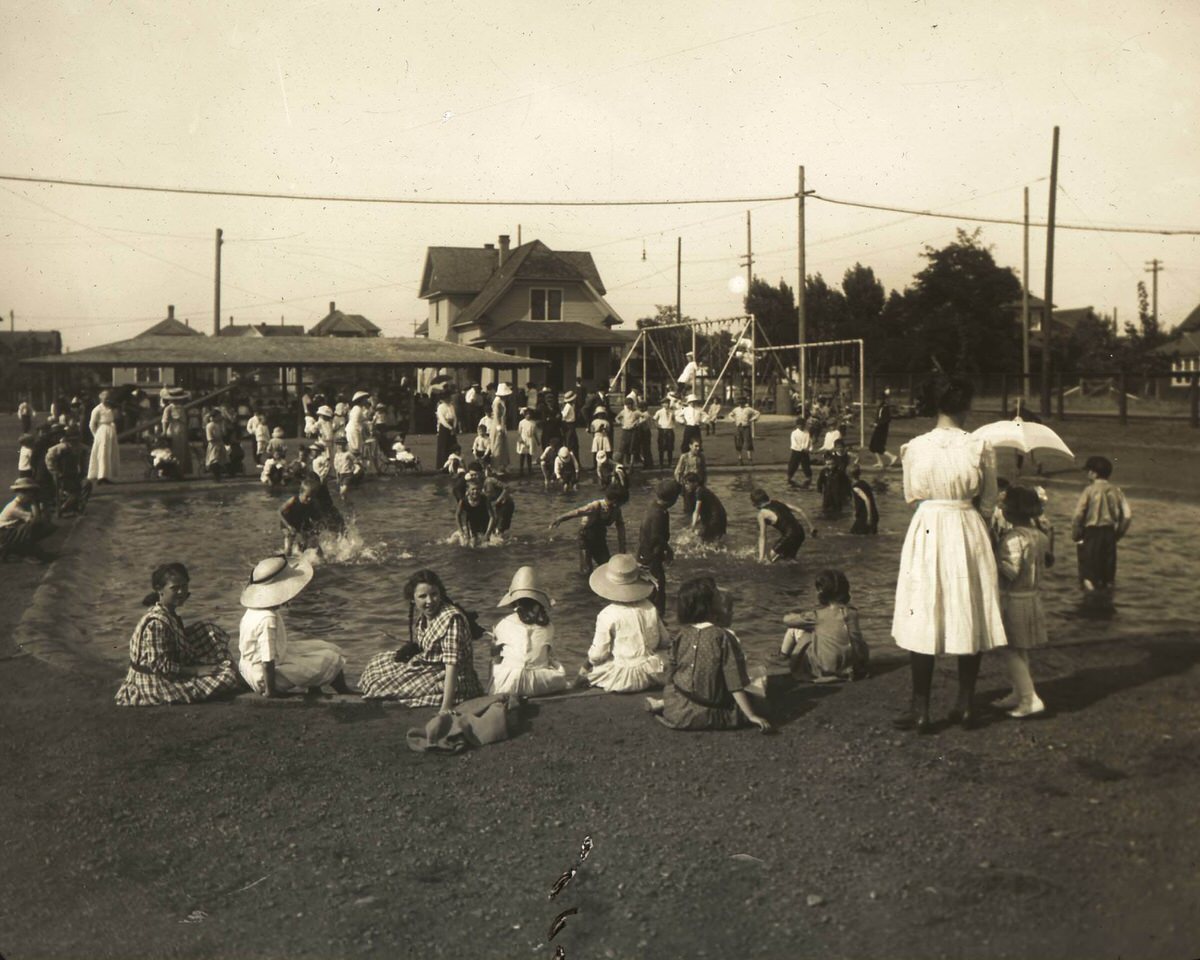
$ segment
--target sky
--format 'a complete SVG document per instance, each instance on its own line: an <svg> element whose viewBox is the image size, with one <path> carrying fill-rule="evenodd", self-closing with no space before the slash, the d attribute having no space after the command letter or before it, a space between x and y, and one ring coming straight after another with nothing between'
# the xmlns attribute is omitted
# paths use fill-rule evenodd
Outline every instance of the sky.
<svg viewBox="0 0 1200 960"><path fill-rule="evenodd" d="M16 313L16 329L59 329L69 350L125 339L165 316L167 304L206 332L212 328L214 231L223 228L223 321L315 324L333 301L399 337L428 313L416 294L427 246L493 244L501 233L593 253L612 304L629 325L675 299L676 239L682 238L684 314L716 318L740 314L747 210L751 211L756 276L797 283L797 170L804 164L807 188L832 198L1020 220L1025 185L1035 221L1046 218L1052 127L1061 126L1059 222L1200 230L1200 95L1193 41L1200 35L1200 5L1191 0L1003 0L857 0L851 3L513 0L503 4L415 0L407 2L41 2L0 9L1 174L196 188L449 200L635 200L794 197L776 202L625 207L411 206L184 196L0 181L0 311ZM1054 302L1134 318L1146 262L1160 259L1159 316L1171 327L1200 303L1200 238L1057 232ZM807 271L835 284L856 261L871 266L887 288L902 288L922 266L921 250L950 242L965 223L831 205L811 198L806 203ZM1021 271L1022 227L984 224L982 236L1001 263ZM1043 293L1045 230L1031 230L1030 292Z"/></svg>

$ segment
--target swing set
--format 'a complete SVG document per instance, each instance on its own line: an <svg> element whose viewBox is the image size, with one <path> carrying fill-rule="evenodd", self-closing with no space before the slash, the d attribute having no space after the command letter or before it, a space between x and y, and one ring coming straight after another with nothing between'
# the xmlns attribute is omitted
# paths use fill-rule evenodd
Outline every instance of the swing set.
<svg viewBox="0 0 1200 960"><path fill-rule="evenodd" d="M640 327L607 387L611 393L619 382L622 394L628 393L631 365L640 359L641 391L649 401L650 385L657 382L662 396L669 387L686 384L706 408L716 399L740 389L757 408L761 399L770 399L773 387L776 412L794 398L792 383L799 384L800 410L811 410L816 401L827 402L832 414L853 417L857 411L860 445L865 446L865 349L861 338L773 346L757 320L752 316L686 321ZM680 377L687 368L685 346L688 342L695 366L692 379ZM797 365L789 370L783 362L794 351Z"/></svg>

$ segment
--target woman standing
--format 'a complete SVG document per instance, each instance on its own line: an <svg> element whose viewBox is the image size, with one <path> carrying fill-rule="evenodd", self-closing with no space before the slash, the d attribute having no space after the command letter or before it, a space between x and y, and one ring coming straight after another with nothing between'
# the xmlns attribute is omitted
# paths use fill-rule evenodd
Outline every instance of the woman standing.
<svg viewBox="0 0 1200 960"><path fill-rule="evenodd" d="M345 432L349 451L359 457L364 457L364 443L366 434L365 425L365 417L370 396L367 392L360 390L353 394L347 417Z"/></svg>
<svg viewBox="0 0 1200 960"><path fill-rule="evenodd" d="M975 722L972 700L983 651L1006 645L999 600L997 569L985 518L991 518L997 495L995 453L989 444L963 430L974 394L970 382L952 380L937 391L937 422L934 429L914 439L901 450L906 501L918 504L902 549L892 629L896 643L911 653L912 700L910 709L895 719L896 727L931 733L929 711L930 693L936 655L957 655L959 686L956 706L950 713L950 720L969 727Z"/></svg>
<svg viewBox="0 0 1200 960"><path fill-rule="evenodd" d="M191 397L185 389L175 387L165 389L163 396L164 402L161 419L163 434L168 440L183 475L187 476L192 472L191 450L188 440L187 412L184 405Z"/></svg>
<svg viewBox="0 0 1200 960"><path fill-rule="evenodd" d="M447 459L457 443L458 419L452 390L448 384L438 399L435 413L436 425L436 442L435 471L444 469Z"/></svg>
<svg viewBox="0 0 1200 960"><path fill-rule="evenodd" d="M228 453L224 440L224 428L223 419L219 409L214 408L207 413L205 430L207 445L205 463L205 467L215 479L221 479L228 463Z"/></svg>
<svg viewBox="0 0 1200 960"><path fill-rule="evenodd" d="M152 591L142 602L150 608L140 620L130 640L128 672L114 699L120 706L140 706L199 703L237 689L239 682L229 653L227 635L214 624L200 621L186 628L176 609L190 595L188 570L182 563L169 563L154 569L151 581Z"/></svg>
<svg viewBox="0 0 1200 960"><path fill-rule="evenodd" d="M491 419L489 435L489 450L491 458L491 466L499 472L506 472L509 462L507 443L507 406L504 399L512 395L511 385L502 381L497 387L491 410Z"/></svg>
<svg viewBox="0 0 1200 960"><path fill-rule="evenodd" d="M100 401L93 409L90 416L89 426L94 438L89 462L88 479L100 483L111 483L119 474L119 450L116 421L117 412L110 402L110 392L104 389L100 394Z"/></svg>

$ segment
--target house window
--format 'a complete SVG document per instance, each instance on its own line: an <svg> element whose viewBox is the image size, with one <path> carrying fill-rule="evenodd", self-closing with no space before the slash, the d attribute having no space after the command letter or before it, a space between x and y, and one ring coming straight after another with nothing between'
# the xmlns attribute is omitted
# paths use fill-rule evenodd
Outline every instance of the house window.
<svg viewBox="0 0 1200 960"><path fill-rule="evenodd" d="M138 366L135 372L135 382L139 384L156 384L161 383L161 368L157 367L152 367Z"/></svg>
<svg viewBox="0 0 1200 960"><path fill-rule="evenodd" d="M530 319L538 321L548 320L553 321L562 321L562 313L563 291L559 289L532 288L530 292Z"/></svg>
<svg viewBox="0 0 1200 960"><path fill-rule="evenodd" d="M1200 372L1200 357L1175 359L1172 364L1172 387L1186 387L1190 385L1189 374Z"/></svg>

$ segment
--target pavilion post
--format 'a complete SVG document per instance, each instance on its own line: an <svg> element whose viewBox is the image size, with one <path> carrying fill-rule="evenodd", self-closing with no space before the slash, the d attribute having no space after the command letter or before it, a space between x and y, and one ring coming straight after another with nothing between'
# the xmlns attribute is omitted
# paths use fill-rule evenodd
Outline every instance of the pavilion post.
<svg viewBox="0 0 1200 960"><path fill-rule="evenodd" d="M1200 373L1192 372L1189 376L1189 388L1190 426L1193 428L1200 428Z"/></svg>

